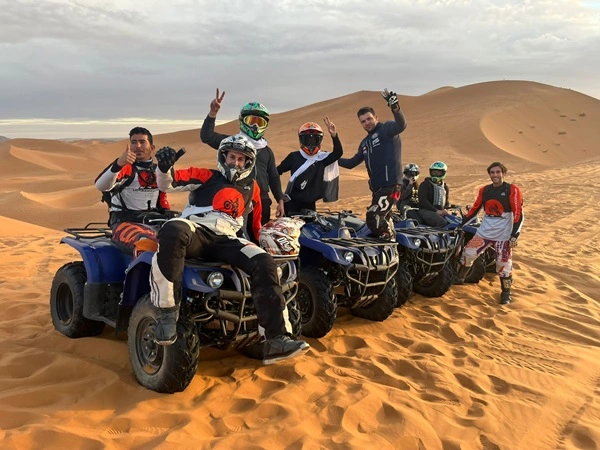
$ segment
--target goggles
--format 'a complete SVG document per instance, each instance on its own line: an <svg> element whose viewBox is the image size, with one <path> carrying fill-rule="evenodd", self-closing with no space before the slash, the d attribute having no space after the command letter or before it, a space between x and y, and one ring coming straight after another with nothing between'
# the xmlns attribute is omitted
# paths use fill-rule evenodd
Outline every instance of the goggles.
<svg viewBox="0 0 600 450"><path fill-rule="evenodd" d="M260 116L250 115L242 117L242 120L246 125L251 126L256 125L259 129L262 128L266 128L268 124L268 120Z"/></svg>

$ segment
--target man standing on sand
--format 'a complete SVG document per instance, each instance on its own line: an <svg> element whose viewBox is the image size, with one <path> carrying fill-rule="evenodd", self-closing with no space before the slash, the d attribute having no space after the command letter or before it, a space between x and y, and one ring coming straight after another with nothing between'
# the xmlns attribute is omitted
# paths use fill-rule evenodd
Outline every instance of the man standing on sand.
<svg viewBox="0 0 600 450"><path fill-rule="evenodd" d="M262 211L258 212L261 216L261 224L264 224L270 220L270 212L271 200L269 196L270 190L277 201L276 217L282 217L284 213L284 196L279 175L276 168L274 153L263 137L270 119L269 111L261 104L256 102L246 103L241 110L239 118L240 132L248 138L258 152L256 163L256 177L261 193ZM230 135L221 134L214 131L216 118L225 94L216 89L216 97L210 102L210 110L203 123L200 134L201 141L218 150L221 141Z"/></svg>
<svg viewBox="0 0 600 450"><path fill-rule="evenodd" d="M461 264L458 275L458 284L462 284L472 264L489 246L494 245L496 253L496 267L501 283L501 304L507 304L511 302L512 269L512 249L516 247L524 219L522 207L523 201L521 191L517 186L503 181L508 169L499 162L493 162L487 169L492 183L481 188L473 205L463 219L463 225L473 219L482 207L485 213L483 220L475 235L464 248Z"/></svg>
<svg viewBox="0 0 600 450"><path fill-rule="evenodd" d="M399 200L402 179L401 150L400 133L406 129L406 120L400 108L396 94L385 89L382 95L395 116L393 121L380 122L373 108L369 107L360 108L357 113L358 118L363 128L368 134L359 145L357 153L351 158L340 158L338 162L340 167L351 169L364 161L369 175L369 186L372 192L372 201L366 215L366 222L373 235L393 240L395 235L390 219L393 205Z"/></svg>

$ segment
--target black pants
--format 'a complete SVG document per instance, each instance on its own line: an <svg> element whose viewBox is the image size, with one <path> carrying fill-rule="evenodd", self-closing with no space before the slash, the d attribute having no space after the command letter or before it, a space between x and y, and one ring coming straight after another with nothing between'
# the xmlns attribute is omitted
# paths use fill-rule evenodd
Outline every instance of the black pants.
<svg viewBox="0 0 600 450"><path fill-rule="evenodd" d="M265 337L269 339L286 333L283 312L285 302L279 282L275 263L272 256L254 244L244 239L216 235L201 226L196 226L188 220L175 219L168 222L158 232L159 248L156 256L159 269L166 279L170 281L176 287L182 280L185 258L201 257L210 260L219 260L241 269L250 276L251 292L259 323L265 330ZM174 288L174 293L181 290ZM175 300L178 306L177 293Z"/></svg>
<svg viewBox="0 0 600 450"><path fill-rule="evenodd" d="M284 203L284 211L286 216L298 215L304 210L316 211L316 202L308 203L300 202L292 200Z"/></svg>
<svg viewBox="0 0 600 450"><path fill-rule="evenodd" d="M368 208L366 216L366 222L368 227L375 236L390 235L395 232L389 228L389 219L393 208L400 196L400 185L392 185L379 188L378 190L373 192L371 206Z"/></svg>

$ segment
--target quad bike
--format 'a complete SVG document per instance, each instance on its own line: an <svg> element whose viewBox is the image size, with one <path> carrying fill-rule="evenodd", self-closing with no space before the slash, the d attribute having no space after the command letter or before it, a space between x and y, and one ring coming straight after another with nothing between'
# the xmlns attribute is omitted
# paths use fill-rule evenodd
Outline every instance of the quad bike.
<svg viewBox="0 0 600 450"><path fill-rule="evenodd" d="M60 240L80 252L82 260L68 263L61 267L54 276L50 296L50 308L53 323L56 329L66 336L76 338L99 335L107 325L115 328L117 335L126 332L130 359L135 377L140 384L154 391L168 393L183 391L190 383L196 372L201 348L214 347L225 350L236 349L243 351L252 349L264 339L259 332L256 313L251 296L249 277L243 271L221 262L196 259L186 260L182 283L183 294L177 326L177 341L171 346L159 346L153 340L159 312L150 302L149 276L153 252L145 251L135 258L118 247L111 239L111 230L103 224L91 223L82 228L70 228L65 230L68 235ZM297 256L275 256L278 274L287 306L284 315L288 315L292 336L300 335L300 316L295 300L297 289Z"/></svg>
<svg viewBox="0 0 600 450"><path fill-rule="evenodd" d="M411 210L418 209L406 206L397 214L392 214L400 258L401 262L396 277L399 292L398 306L402 306L408 299L412 292L428 297L441 297L446 293L452 284L454 276L451 260L456 244L456 233L451 230L418 225L416 221L406 218L406 213Z"/></svg>
<svg viewBox="0 0 600 450"><path fill-rule="evenodd" d="M351 211L329 212L304 211L299 217L306 222L299 237L300 253L299 287L297 300L302 319L302 334L309 337L323 337L332 329L336 316L338 307L348 307L354 316L376 321L383 321L391 315L397 303L397 290L394 276L398 266L398 255L395 243L371 237L359 237L352 231L359 221L361 226L365 223L352 215Z"/></svg>

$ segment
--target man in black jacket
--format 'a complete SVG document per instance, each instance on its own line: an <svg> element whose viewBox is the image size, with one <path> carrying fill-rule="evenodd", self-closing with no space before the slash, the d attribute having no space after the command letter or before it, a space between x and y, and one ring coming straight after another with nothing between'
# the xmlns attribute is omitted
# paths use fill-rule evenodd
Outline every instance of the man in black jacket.
<svg viewBox="0 0 600 450"><path fill-rule="evenodd" d="M406 120L399 106L397 95L385 89L382 95L395 116L393 121L380 122L373 108L369 107L360 108L357 113L358 118L363 128L368 134L359 145L357 153L351 158L342 158L338 161L340 166L348 169L352 169L364 161L369 175L369 186L372 192L372 201L366 215L366 221L373 235L393 239L395 234L389 219L394 204L398 201L400 188L402 181L401 148L400 133L406 129Z"/></svg>
<svg viewBox="0 0 600 450"><path fill-rule="evenodd" d="M280 178L276 168L274 153L263 137L270 118L268 110L261 103L253 102L244 105L239 115L240 132L246 136L257 150L258 154L256 162L256 177L261 193L262 210L261 223L264 224L270 220L270 212L271 200L269 196L270 190L277 201L276 217L284 216L284 195L282 191ZM221 141L230 135L214 132L215 120L226 92L220 93L217 88L215 97L210 104L210 110L203 123L200 134L201 141L215 149L219 148Z"/></svg>
<svg viewBox="0 0 600 450"><path fill-rule="evenodd" d="M289 154L277 167L278 173L282 174L290 170L291 175L285 195L290 198L285 203L285 215L299 214L304 210L316 210L316 201L322 199L326 202L337 201L339 170L336 163L343 153L343 149L334 123L326 116L324 120L333 142L333 152L327 152L320 149L323 137L323 131L317 123L307 122L300 127L298 132L300 145L300 149Z"/></svg>

